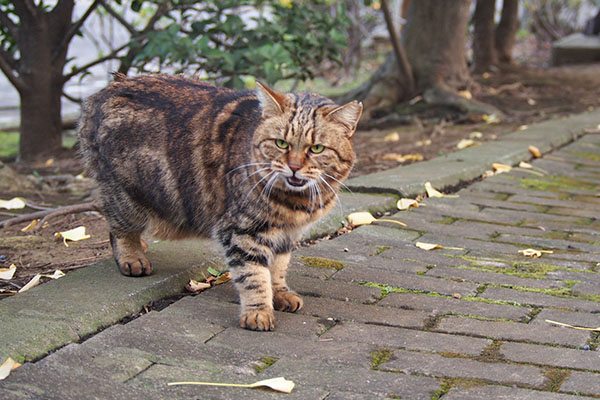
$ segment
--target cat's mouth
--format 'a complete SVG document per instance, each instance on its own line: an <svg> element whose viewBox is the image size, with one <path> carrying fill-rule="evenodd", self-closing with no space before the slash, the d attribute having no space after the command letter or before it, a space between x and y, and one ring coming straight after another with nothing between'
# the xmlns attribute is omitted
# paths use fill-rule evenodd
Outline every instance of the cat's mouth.
<svg viewBox="0 0 600 400"><path fill-rule="evenodd" d="M299 188L304 186L306 184L307 180L305 179L301 179L294 176L290 177L289 177L286 179L288 184L293 187Z"/></svg>

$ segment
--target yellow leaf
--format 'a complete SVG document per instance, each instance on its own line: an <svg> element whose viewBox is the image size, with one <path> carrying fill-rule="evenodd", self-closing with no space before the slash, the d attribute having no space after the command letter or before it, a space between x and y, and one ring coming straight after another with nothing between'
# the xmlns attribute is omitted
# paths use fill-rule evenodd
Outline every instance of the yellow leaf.
<svg viewBox="0 0 600 400"><path fill-rule="evenodd" d="M217 285L228 282L231 278L231 276L230 272L226 272L226 273L220 275L214 282L215 285Z"/></svg>
<svg viewBox="0 0 600 400"><path fill-rule="evenodd" d="M535 146L532 145L528 147L529 152L536 158L538 158L542 156L542 155L539 149Z"/></svg>
<svg viewBox="0 0 600 400"><path fill-rule="evenodd" d="M397 208L401 210L406 210L410 208L411 207L419 207L419 203L415 200L413 199L403 198L397 201Z"/></svg>
<svg viewBox="0 0 600 400"><path fill-rule="evenodd" d="M374 10L379 10L381 7L381 2L379 1L373 1L375 2L371 3L371 8Z"/></svg>
<svg viewBox="0 0 600 400"><path fill-rule="evenodd" d="M38 285L40 280L41 276L40 274L36 274L29 282L18 291L18 293L22 293Z"/></svg>
<svg viewBox="0 0 600 400"><path fill-rule="evenodd" d="M414 245L419 248L427 251L435 249L441 249L460 250L464 250L464 248L448 246L442 246L442 245L423 242L418 242Z"/></svg>
<svg viewBox="0 0 600 400"><path fill-rule="evenodd" d="M22 232L26 232L30 230L36 226L38 224L39 220L40 219L34 219L25 227L21 229Z"/></svg>
<svg viewBox="0 0 600 400"><path fill-rule="evenodd" d="M377 221L385 222L389 222L405 226L407 225L397 220L385 219L375 219L370 212L356 212L348 215L347 218L349 223L355 226L369 225L370 224Z"/></svg>
<svg viewBox="0 0 600 400"><path fill-rule="evenodd" d="M459 149L463 149L474 145L475 143L475 141L471 139L463 139L459 141L456 146Z"/></svg>
<svg viewBox="0 0 600 400"><path fill-rule="evenodd" d="M381 159L387 161L396 161L401 163L409 161L421 161L424 159L423 155L419 154L411 154L403 155L395 153L388 153L384 155L383 155Z"/></svg>
<svg viewBox="0 0 600 400"><path fill-rule="evenodd" d="M570 324L559 322L546 319L545 322L558 325L567 327L579 330L592 331L596 331L600 332L600 327L594 328L585 327L572 325Z"/></svg>
<svg viewBox="0 0 600 400"><path fill-rule="evenodd" d="M482 132L476 131L469 133L469 137L472 139L481 139L483 136Z"/></svg>
<svg viewBox="0 0 600 400"><path fill-rule="evenodd" d="M16 273L16 268L15 264L11 264L9 268L0 268L0 279L7 280L9 280L13 278L15 271Z"/></svg>
<svg viewBox="0 0 600 400"><path fill-rule="evenodd" d="M442 197L453 198L457 198L460 196L456 195L447 195L440 192L434 188L433 187L430 182L426 182L424 186L428 196L429 197L441 198Z"/></svg>
<svg viewBox="0 0 600 400"><path fill-rule="evenodd" d="M9 209L20 209L25 208L26 205L24 199L19 197L16 197L10 200L1 200L0 198L0 208Z"/></svg>
<svg viewBox="0 0 600 400"><path fill-rule="evenodd" d="M491 77L490 73L486 72L485 71L482 75L482 78L487 80L488 79Z"/></svg>
<svg viewBox="0 0 600 400"><path fill-rule="evenodd" d="M371 213L367 212L355 212L355 213L348 214L347 219L349 223L355 226L369 225L370 224L376 220Z"/></svg>
<svg viewBox="0 0 600 400"><path fill-rule="evenodd" d="M207 382L172 382L168 383L168 386L179 385L195 385L216 386L237 387L248 388L267 387L273 390L289 394L293 389L295 385L293 381L287 380L282 377L277 377L279 378L274 378L260 381L250 384L217 383Z"/></svg>
<svg viewBox="0 0 600 400"><path fill-rule="evenodd" d="M520 125L518 128L519 131L523 131L528 129L528 125Z"/></svg>
<svg viewBox="0 0 600 400"><path fill-rule="evenodd" d="M496 123L500 122L499 118L494 114L484 114L482 117L482 118L485 122L489 124Z"/></svg>
<svg viewBox="0 0 600 400"><path fill-rule="evenodd" d="M21 366L21 364L16 362L11 358L9 357L0 367L0 380L2 380L9 376L10 372L15 369Z"/></svg>
<svg viewBox="0 0 600 400"><path fill-rule="evenodd" d="M498 173L510 172L512 169L512 167L508 165L499 163L493 163L491 164L494 169L495 173L500 174Z"/></svg>
<svg viewBox="0 0 600 400"><path fill-rule="evenodd" d="M293 2L293 0L279 0L280 4L285 7L288 8L292 8Z"/></svg>
<svg viewBox="0 0 600 400"><path fill-rule="evenodd" d="M210 283L201 282L191 279L187 285L186 284L186 289L191 292L196 293L198 293L211 287Z"/></svg>
<svg viewBox="0 0 600 400"><path fill-rule="evenodd" d="M62 237L64 242L65 246L69 247L66 240L77 241L88 239L92 236L86 234L86 230L85 226L79 226L79 227L63 232L59 232L55 233L55 237Z"/></svg>
<svg viewBox="0 0 600 400"><path fill-rule="evenodd" d="M41 278L42 277L53 279L58 279L66 275L65 273L64 273L60 270L55 270L53 274L41 274Z"/></svg>
<svg viewBox="0 0 600 400"><path fill-rule="evenodd" d="M415 142L415 146L419 147L428 146L432 144L432 140L430 139L424 139L426 140L422 140Z"/></svg>
<svg viewBox="0 0 600 400"><path fill-rule="evenodd" d="M518 253L522 254L527 257L537 258L541 257L543 253L550 254L554 253L552 252L554 251L544 250L540 250L534 249L528 248L530 249L526 249L518 250Z"/></svg>
<svg viewBox="0 0 600 400"><path fill-rule="evenodd" d="M44 164L45 167L49 167L53 165L55 161L53 158L51 158L47 160Z"/></svg>
<svg viewBox="0 0 600 400"><path fill-rule="evenodd" d="M457 93L462 97L467 98L465 99L471 100L472 98L473 97L471 92L467 90L462 90Z"/></svg>
<svg viewBox="0 0 600 400"><path fill-rule="evenodd" d="M395 142L400 140L400 136L398 132L393 132L385 136L383 140L387 142Z"/></svg>
<svg viewBox="0 0 600 400"><path fill-rule="evenodd" d="M435 244L422 242L418 242L416 243L416 247L417 247L424 250L431 250L435 249L442 248L439 244Z"/></svg>
<svg viewBox="0 0 600 400"><path fill-rule="evenodd" d="M523 161L519 163L519 167L522 168L528 169L532 169L534 167L530 164Z"/></svg>

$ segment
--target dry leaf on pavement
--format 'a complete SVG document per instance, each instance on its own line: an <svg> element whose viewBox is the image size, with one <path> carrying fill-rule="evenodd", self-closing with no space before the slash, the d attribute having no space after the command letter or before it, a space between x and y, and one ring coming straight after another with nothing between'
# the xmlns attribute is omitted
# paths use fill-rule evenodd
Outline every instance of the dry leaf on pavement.
<svg viewBox="0 0 600 400"><path fill-rule="evenodd" d="M18 291L18 293L22 293L38 285L40 280L41 276L40 274L36 274L29 282Z"/></svg>
<svg viewBox="0 0 600 400"><path fill-rule="evenodd" d="M369 212L356 212L348 215L347 218L348 221L351 225L356 226L368 225L376 221L389 222L405 226L407 225L397 220L385 219L377 219Z"/></svg>
<svg viewBox="0 0 600 400"><path fill-rule="evenodd" d="M420 205L417 200L414 199L402 198L397 202L397 208L400 210L406 210L412 207L418 208Z"/></svg>
<svg viewBox="0 0 600 400"><path fill-rule="evenodd" d="M540 250L534 249L528 248L530 249L526 249L518 250L519 253L522 254L527 257L537 258L541 257L543 253L550 254L554 253L552 252L554 251L544 250Z"/></svg>
<svg viewBox="0 0 600 400"><path fill-rule="evenodd" d="M16 362L11 358L9 356L9 358L5 360L3 364L0 367L0 380L6 379L5 378L9 375L11 371L21 366L21 364Z"/></svg>
<svg viewBox="0 0 600 400"><path fill-rule="evenodd" d="M398 141L400 140L400 136L398 132L393 132L385 136L383 140L387 142L393 142Z"/></svg>
<svg viewBox="0 0 600 400"><path fill-rule="evenodd" d="M506 172L510 172L512 169L512 167L508 165L499 163L493 163L491 164L494 169L494 171L497 175L498 174Z"/></svg>
<svg viewBox="0 0 600 400"><path fill-rule="evenodd" d="M417 247L424 250L431 251L429 250L440 249L460 250L464 250L464 248L447 246L444 246L437 244L422 242L416 242L416 247Z"/></svg>
<svg viewBox="0 0 600 400"><path fill-rule="evenodd" d="M536 158L540 158L542 155L539 149L535 146L532 145L528 147L529 152Z"/></svg>
<svg viewBox="0 0 600 400"><path fill-rule="evenodd" d="M194 385L217 386L235 387L250 388L267 387L273 390L289 394L293 389L295 385L293 381L287 380L282 377L274 378L260 381L250 384L219 383L205 382L172 382L168 383L168 386L179 385Z"/></svg>
<svg viewBox="0 0 600 400"><path fill-rule="evenodd" d="M193 293L199 293L211 287L210 283L203 282L199 282L195 280L191 279L187 285L186 286L186 290Z"/></svg>
<svg viewBox="0 0 600 400"><path fill-rule="evenodd" d="M459 141L456 146L459 149L464 149L468 147L470 147L476 144L476 143L474 140L470 139L463 139Z"/></svg>
<svg viewBox="0 0 600 400"><path fill-rule="evenodd" d="M428 196L429 197L441 198L446 197L453 198L457 198L460 196L456 195L447 195L440 192L434 188L430 182L426 182L424 186Z"/></svg>

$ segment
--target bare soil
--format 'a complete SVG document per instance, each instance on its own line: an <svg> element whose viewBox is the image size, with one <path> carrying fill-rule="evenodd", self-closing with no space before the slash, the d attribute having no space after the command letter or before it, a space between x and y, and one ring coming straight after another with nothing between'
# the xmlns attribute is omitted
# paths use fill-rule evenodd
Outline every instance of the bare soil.
<svg viewBox="0 0 600 400"><path fill-rule="evenodd" d="M600 64L547 69L521 66L485 77L477 76L470 91L475 99L496 106L503 114L499 123L487 123L479 116L468 116L459 120L443 120L433 118L425 112L416 113L414 124L371 130L361 130L355 133L355 147L358 158L353 177L408 164L385 160L390 153L398 155L419 154L426 160L457 150L456 145L461 139L470 138L474 132L480 132L474 140L478 142L494 140L505 133L514 131L520 127L551 118L578 113L600 107L600 97L597 90L600 85ZM0 230L0 269L14 264L18 267L15 277L9 281L0 281L0 289L12 290L20 288L37 273L51 273L57 269L65 272L88 265L111 256L107 227L102 216L97 213L91 212L58 217L51 220L47 226L35 231L21 232L28 223L23 223ZM7 190L0 193L0 198L9 199L14 196L24 197L31 205L47 207L79 203L91 199L94 183L85 179L67 179L83 172L81 164L71 151L47 166L15 164L9 166L22 174L34 174L45 178L28 178L37 182L34 189L22 190ZM92 238L79 242L70 242L68 248L54 233L84 225ZM0 221L18 214L34 212L35 208L23 210L0 210ZM396 132L399 140L384 139Z"/></svg>

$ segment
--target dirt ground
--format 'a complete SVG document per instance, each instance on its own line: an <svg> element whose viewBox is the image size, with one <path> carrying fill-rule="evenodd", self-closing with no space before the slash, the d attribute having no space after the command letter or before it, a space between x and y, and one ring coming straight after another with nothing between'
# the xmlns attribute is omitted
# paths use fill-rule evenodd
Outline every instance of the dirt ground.
<svg viewBox="0 0 600 400"><path fill-rule="evenodd" d="M416 114L413 124L367 131L361 130L355 134L356 165L352 177L409 164L387 159L412 154L426 160L457 150L457 142L471 138L476 142L495 140L504 133L514 131L520 127L543 120L581 112L600 107L600 97L597 90L600 85L600 64L549 69L520 66L511 71L476 77L470 91L475 99L496 106L503 115L498 123L489 123L479 118L466 117L459 121L445 121ZM86 266L111 254L106 224L102 216L95 212L59 216L49 221L48 225L35 231L21 232L28 223L20 223L0 230L0 268L6 268L13 264L17 266L16 274L10 281L0 280L0 290L18 290L37 273L50 274L59 269L65 272ZM48 165L9 165L21 174L29 174L29 180L35 184L30 189L0 190L0 198L9 199L14 196L24 197L30 205L38 209L88 201L95 185L90 180L73 178L82 172L82 165L70 153ZM68 248L54 233L84 225L92 238L78 242L71 242ZM15 215L37 211L29 207L24 210L0 210L0 222ZM0 292L0 298L9 294Z"/></svg>

